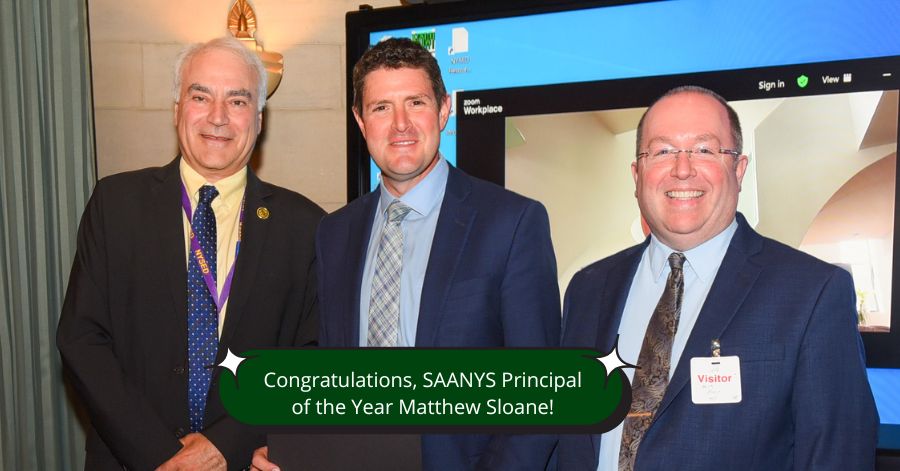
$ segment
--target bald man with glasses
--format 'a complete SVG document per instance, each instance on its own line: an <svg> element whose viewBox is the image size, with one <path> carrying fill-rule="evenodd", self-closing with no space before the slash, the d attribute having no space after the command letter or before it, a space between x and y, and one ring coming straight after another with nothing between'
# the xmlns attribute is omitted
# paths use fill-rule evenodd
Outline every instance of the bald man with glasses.
<svg viewBox="0 0 900 471"><path fill-rule="evenodd" d="M735 209L747 165L737 113L716 92L691 86L672 89L649 107L638 124L636 160L631 164L639 208L652 233L646 241L584 268L572 280L565 296L563 345L609 351L617 344L623 360L639 367L626 371L633 387L630 413L619 427L603 435L562 436L559 447L560 470L832 470L873 470L878 420L866 375L863 348L856 324L854 286L849 272L757 234Z"/></svg>

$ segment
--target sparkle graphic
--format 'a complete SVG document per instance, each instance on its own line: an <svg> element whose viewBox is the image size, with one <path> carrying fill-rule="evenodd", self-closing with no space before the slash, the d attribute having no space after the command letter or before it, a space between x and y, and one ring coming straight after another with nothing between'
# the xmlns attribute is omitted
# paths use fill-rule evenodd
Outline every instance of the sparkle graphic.
<svg viewBox="0 0 900 471"><path fill-rule="evenodd" d="M217 365L226 368L232 371L233 375L237 378L237 371L240 365L246 358L238 356L234 354L228 348L227 354L224 360Z"/></svg>
<svg viewBox="0 0 900 471"><path fill-rule="evenodd" d="M620 356L618 350L618 335L613 349L607 355L600 357L593 357L598 361L603 364L606 370L607 380L612 373L617 369L624 368L637 368L637 366L624 362Z"/></svg>

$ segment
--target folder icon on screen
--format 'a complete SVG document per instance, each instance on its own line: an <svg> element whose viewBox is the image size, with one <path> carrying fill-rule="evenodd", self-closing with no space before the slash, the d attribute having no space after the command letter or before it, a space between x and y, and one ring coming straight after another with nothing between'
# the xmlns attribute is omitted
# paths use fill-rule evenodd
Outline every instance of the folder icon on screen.
<svg viewBox="0 0 900 471"><path fill-rule="evenodd" d="M452 44L447 53L451 55L468 52L468 31L462 27L452 29Z"/></svg>

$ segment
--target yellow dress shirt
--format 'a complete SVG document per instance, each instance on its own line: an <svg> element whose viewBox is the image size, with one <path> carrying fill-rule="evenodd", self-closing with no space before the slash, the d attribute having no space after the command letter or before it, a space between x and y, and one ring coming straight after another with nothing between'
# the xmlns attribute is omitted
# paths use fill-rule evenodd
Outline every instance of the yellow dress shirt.
<svg viewBox="0 0 900 471"><path fill-rule="evenodd" d="M181 177L187 191L191 204L192 214L196 209L199 199L199 191L202 186L207 184L215 186L220 194L210 203L216 218L217 240L217 261L216 265L217 283L217 289L221 293L226 277L235 260L235 251L239 236L239 218L247 181L247 170L246 166L235 174L220 180L214 184L208 182L182 159L179 164ZM190 241L189 237L190 223L182 208L185 246L185 257L186 267L189 262L190 252ZM227 299L218 317L218 335L221 336L228 304Z"/></svg>

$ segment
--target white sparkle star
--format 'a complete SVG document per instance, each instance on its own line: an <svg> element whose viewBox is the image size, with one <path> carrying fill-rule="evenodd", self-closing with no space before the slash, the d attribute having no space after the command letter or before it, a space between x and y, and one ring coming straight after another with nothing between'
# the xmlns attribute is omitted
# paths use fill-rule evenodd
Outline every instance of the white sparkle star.
<svg viewBox="0 0 900 471"><path fill-rule="evenodd" d="M246 358L238 356L234 354L228 348L227 354L224 360L217 365L226 368L232 371L233 375L237 378L237 371L240 365Z"/></svg>
<svg viewBox="0 0 900 471"><path fill-rule="evenodd" d="M595 359L603 364L606 370L607 378L617 369L624 368L636 368L636 365L634 365L624 362L621 358L618 351L618 335L613 349L607 355L600 357L595 357Z"/></svg>

